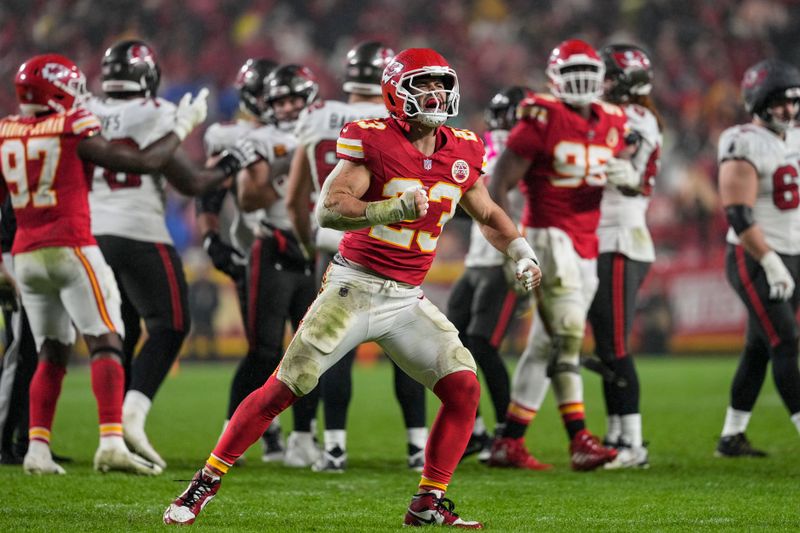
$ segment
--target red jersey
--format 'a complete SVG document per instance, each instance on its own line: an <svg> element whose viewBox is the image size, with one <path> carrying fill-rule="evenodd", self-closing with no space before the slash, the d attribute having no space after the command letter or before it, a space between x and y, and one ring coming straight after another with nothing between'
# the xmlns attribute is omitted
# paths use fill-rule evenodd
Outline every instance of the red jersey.
<svg viewBox="0 0 800 533"><path fill-rule="evenodd" d="M93 114L82 108L74 108L64 113L55 113L40 117L10 116L0 120L0 170L17 219L17 231L11 252L15 254L52 246L83 246L97 244L91 233L88 195L92 174L90 165L79 158L76 145L83 139L100 133L101 124Z"/></svg>
<svg viewBox="0 0 800 533"><path fill-rule="evenodd" d="M538 94L520 103L521 120L512 128L506 147L532 163L520 186L526 199L521 221L524 226L535 228L557 227L571 236L576 251L582 258L595 258L598 254L597 230L603 189L606 184L605 164L625 147L624 139L626 132L626 115L620 107L602 102L591 103L592 114L588 120L553 96Z"/></svg>
<svg viewBox="0 0 800 533"><path fill-rule="evenodd" d="M464 192L471 188L482 173L484 146L482 141L474 132L443 126L437 130L437 149L431 156L426 156L417 150L406 138L400 124L392 118L354 121L344 126L337 142L337 158L365 165L372 173L370 186L361 199L365 201L378 201L400 195L410 187L423 186L428 190L429 209L425 217L414 221L365 228L346 233L339 247L342 256L368 268L387 278L413 285L421 284L435 256L437 241L444 225L452 216Z"/></svg>

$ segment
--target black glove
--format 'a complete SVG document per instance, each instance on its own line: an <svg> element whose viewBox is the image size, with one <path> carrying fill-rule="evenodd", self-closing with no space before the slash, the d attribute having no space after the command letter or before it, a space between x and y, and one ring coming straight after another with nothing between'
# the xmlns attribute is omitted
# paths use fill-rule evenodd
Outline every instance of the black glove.
<svg viewBox="0 0 800 533"><path fill-rule="evenodd" d="M17 311L19 309L18 298L18 289L15 281L2 262L0 262L0 309L11 312Z"/></svg>
<svg viewBox="0 0 800 533"><path fill-rule="evenodd" d="M16 292L13 286L8 285L0 285L0 309L5 311L14 312L18 310L18 301Z"/></svg>
<svg viewBox="0 0 800 533"><path fill-rule="evenodd" d="M210 230L205 236L203 240L203 246L210 258L214 267L223 272L235 280L240 278L244 274L245 268L243 264L244 255L232 246L222 241L218 233Z"/></svg>
<svg viewBox="0 0 800 533"><path fill-rule="evenodd" d="M220 214L225 197L228 189L222 188L218 189L212 190L196 198L195 197L196 207L196 212L201 213Z"/></svg>
<svg viewBox="0 0 800 533"><path fill-rule="evenodd" d="M237 144L229 148L222 153L222 157L215 166L223 170L226 176L234 176L239 170L247 167L257 161L259 157L253 142L249 139L245 138L237 142Z"/></svg>

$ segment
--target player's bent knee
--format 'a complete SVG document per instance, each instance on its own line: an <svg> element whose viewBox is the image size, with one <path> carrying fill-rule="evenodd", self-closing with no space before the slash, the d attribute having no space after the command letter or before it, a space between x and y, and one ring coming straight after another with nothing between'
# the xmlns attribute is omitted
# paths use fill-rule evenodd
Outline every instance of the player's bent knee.
<svg viewBox="0 0 800 533"><path fill-rule="evenodd" d="M93 348L90 353L90 360L93 361L101 360L105 359L114 361L121 364L125 361L125 356L123 351L116 347L109 345L101 345Z"/></svg>
<svg viewBox="0 0 800 533"><path fill-rule="evenodd" d="M433 388L434 393L444 402L455 404L469 410L477 410L480 399L480 383L475 373L468 370L462 370L446 375L437 382Z"/></svg>
<svg viewBox="0 0 800 533"><path fill-rule="evenodd" d="M555 333L572 338L577 337L582 339L586 320L586 313L577 306L563 306L560 318L555 326Z"/></svg>
<svg viewBox="0 0 800 533"><path fill-rule="evenodd" d="M580 375L580 357L579 353L582 341L582 338L577 337L557 336L555 340L554 348L557 352L548 367L548 376L554 378L561 374L575 374Z"/></svg>
<svg viewBox="0 0 800 533"><path fill-rule="evenodd" d="M461 343L456 337L454 341L446 345L437 362L438 369L437 374L437 379L461 371L469 371L473 373L477 373L477 365L470 351L465 347Z"/></svg>
<svg viewBox="0 0 800 533"><path fill-rule="evenodd" d="M322 372L320 360L323 356L318 350L303 341L300 335L296 335L281 362L277 375L278 379L288 386L296 396L303 396L311 392L317 385Z"/></svg>

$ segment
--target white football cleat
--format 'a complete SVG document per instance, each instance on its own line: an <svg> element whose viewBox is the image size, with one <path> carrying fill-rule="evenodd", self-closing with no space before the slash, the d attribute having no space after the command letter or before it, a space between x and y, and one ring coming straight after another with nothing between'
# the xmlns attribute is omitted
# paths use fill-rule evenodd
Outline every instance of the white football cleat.
<svg viewBox="0 0 800 533"><path fill-rule="evenodd" d="M318 461L312 465L312 470L315 472L334 473L343 473L347 466L347 452L337 445L330 450L325 450L321 452L321 455Z"/></svg>
<svg viewBox="0 0 800 533"><path fill-rule="evenodd" d="M163 523L169 525L190 525L194 523L197 517L203 509L215 496L220 487L221 481L220 477L209 475L202 468L193 477L187 489L170 504L163 514Z"/></svg>
<svg viewBox="0 0 800 533"><path fill-rule="evenodd" d="M145 432L145 424L150 405L150 400L140 392L136 391L129 391L126 395L125 401L123 404L123 416L122 420L124 440L130 450L162 468L166 468L166 463L163 459L156 451L150 443Z"/></svg>
<svg viewBox="0 0 800 533"><path fill-rule="evenodd" d="M44 450L39 447L29 445L29 449L24 458L23 463L23 469L27 474L48 475L62 475L67 472L59 465L53 461L49 448L45 446Z"/></svg>
<svg viewBox="0 0 800 533"><path fill-rule="evenodd" d="M288 437L283 461L286 466L299 468L310 467L319 461L321 456L321 450L317 447L311 432L300 432L292 431Z"/></svg>
<svg viewBox="0 0 800 533"><path fill-rule="evenodd" d="M166 468L167 464L150 443L145 433L129 429L127 426L123 425L123 432L125 444L135 453L158 466L162 469Z"/></svg>
<svg viewBox="0 0 800 533"><path fill-rule="evenodd" d="M161 467L126 449L114 447L106 448L100 447L97 451L94 458L94 466L95 470L105 473L112 471L117 471L154 476L162 473Z"/></svg>
<svg viewBox="0 0 800 533"><path fill-rule="evenodd" d="M647 447L642 446L636 447L620 446L618 449L618 455L614 460L603 465L604 469L644 469L649 468L649 459Z"/></svg>

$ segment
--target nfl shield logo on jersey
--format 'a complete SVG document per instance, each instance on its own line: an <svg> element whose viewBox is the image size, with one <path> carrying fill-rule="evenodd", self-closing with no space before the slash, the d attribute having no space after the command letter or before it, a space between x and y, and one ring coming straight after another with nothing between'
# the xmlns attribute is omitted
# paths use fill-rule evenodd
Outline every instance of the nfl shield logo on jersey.
<svg viewBox="0 0 800 533"><path fill-rule="evenodd" d="M424 159L423 164L423 166L424 170L429 171L432 169L432 160L430 159Z"/></svg>
<svg viewBox="0 0 800 533"><path fill-rule="evenodd" d="M451 169L451 172L453 180L458 183L463 183L468 179L469 175L469 166L467 162L463 160L459 159L454 162Z"/></svg>

